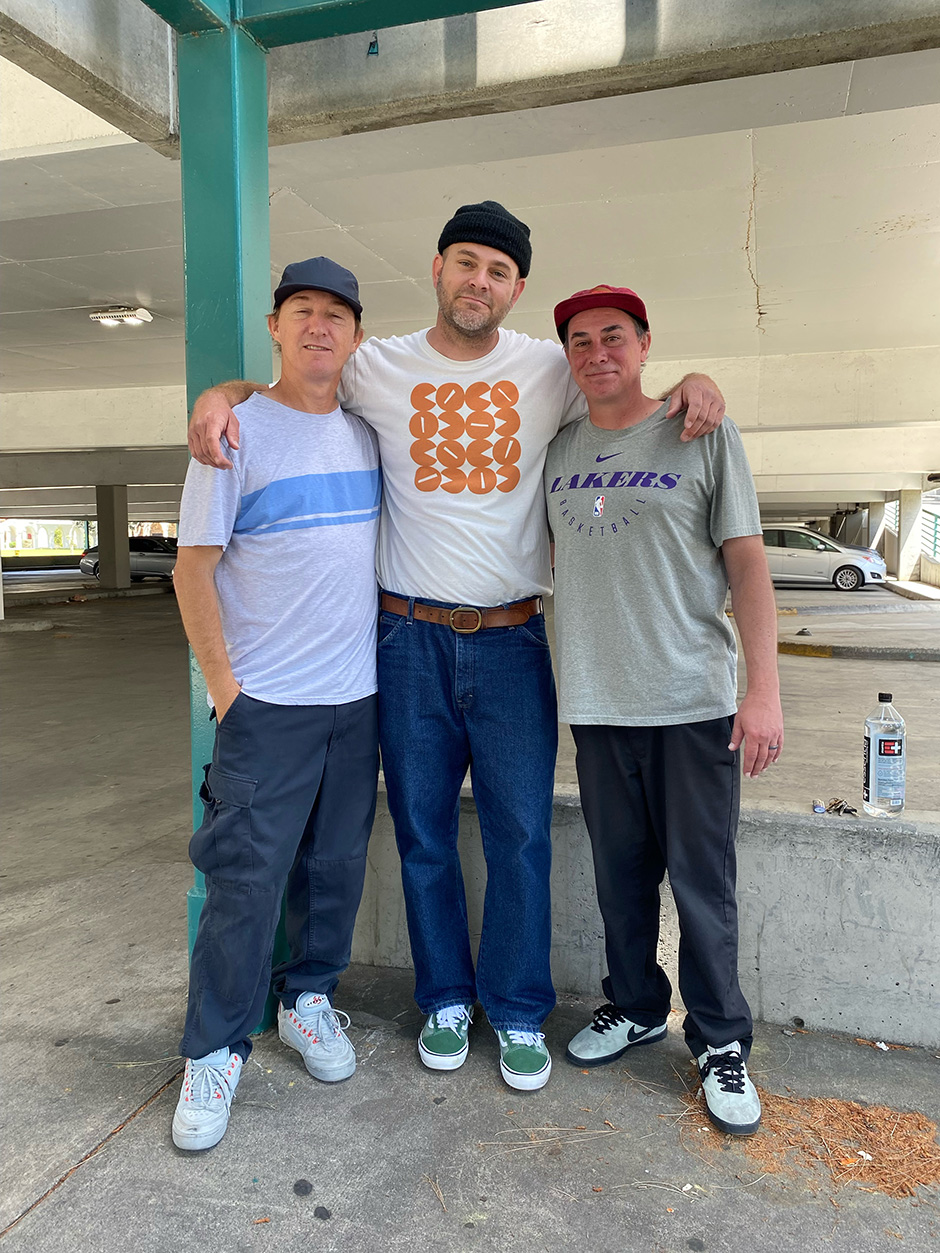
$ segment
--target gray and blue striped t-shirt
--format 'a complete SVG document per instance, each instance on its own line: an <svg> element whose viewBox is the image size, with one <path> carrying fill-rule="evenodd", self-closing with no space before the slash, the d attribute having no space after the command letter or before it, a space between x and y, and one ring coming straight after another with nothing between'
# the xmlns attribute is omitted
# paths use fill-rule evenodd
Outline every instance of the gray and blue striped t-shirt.
<svg viewBox="0 0 940 1253"><path fill-rule="evenodd" d="M181 499L179 546L219 545L224 549L215 577L225 641L234 676L248 696L277 705L345 704L376 692L376 604L375 551L381 500L381 480L375 436L361 419L338 408L327 415L300 413L257 393L235 409L240 422L240 449L227 449L235 469L221 471L191 461Z"/></svg>

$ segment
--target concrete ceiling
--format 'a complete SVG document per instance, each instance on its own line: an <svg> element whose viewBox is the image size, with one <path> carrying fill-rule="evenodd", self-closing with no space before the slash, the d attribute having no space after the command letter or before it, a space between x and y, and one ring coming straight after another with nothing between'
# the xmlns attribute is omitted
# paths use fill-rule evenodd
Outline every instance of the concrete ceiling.
<svg viewBox="0 0 940 1253"><path fill-rule="evenodd" d="M510 324L537 337L549 335L554 301L576 288L607 281L635 286L651 306L657 359L744 357L940 344L940 53L926 52L485 117L452 120L274 148L270 157L272 277L290 260L325 253L356 271L362 285L367 333L405 333L433 320L435 305L428 273L440 225L460 203L485 198L500 199L532 225L535 270ZM25 155L6 161L0 237L0 389L11 392L169 385L183 382L183 286L178 164L142 144L111 138L100 147ZM136 328L106 330L88 320L89 309L114 303L143 304L154 313L154 323Z"/></svg>

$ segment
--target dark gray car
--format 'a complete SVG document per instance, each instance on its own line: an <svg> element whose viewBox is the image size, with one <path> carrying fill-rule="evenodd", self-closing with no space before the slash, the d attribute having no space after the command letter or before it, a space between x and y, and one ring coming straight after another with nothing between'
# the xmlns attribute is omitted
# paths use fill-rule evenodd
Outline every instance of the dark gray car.
<svg viewBox="0 0 940 1253"><path fill-rule="evenodd" d="M171 580L177 556L175 541L153 536L134 536L129 538L130 558L130 577L133 582L138 582L148 577L156 577L166 580ZM98 545L88 549L83 553L78 566L82 573L99 578L99 554Z"/></svg>

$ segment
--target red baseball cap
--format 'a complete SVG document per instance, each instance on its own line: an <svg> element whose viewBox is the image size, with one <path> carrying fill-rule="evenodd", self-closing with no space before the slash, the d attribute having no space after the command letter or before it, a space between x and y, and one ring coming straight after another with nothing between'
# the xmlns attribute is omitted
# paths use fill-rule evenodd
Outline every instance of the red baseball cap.
<svg viewBox="0 0 940 1253"><path fill-rule="evenodd" d="M608 307L620 309L635 317L649 331L649 325L645 304L635 292L628 288L599 285L593 288L579 291L554 307L554 319L559 338L564 342L567 323L575 314L589 309Z"/></svg>

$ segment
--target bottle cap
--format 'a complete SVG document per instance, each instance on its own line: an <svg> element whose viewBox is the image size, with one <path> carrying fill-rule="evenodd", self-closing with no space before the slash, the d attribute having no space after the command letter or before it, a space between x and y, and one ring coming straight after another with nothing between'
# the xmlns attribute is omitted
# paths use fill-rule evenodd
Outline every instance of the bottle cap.
<svg viewBox="0 0 940 1253"><path fill-rule="evenodd" d="M879 692L878 697L879 703L891 703L893 698L892 693Z"/></svg>

